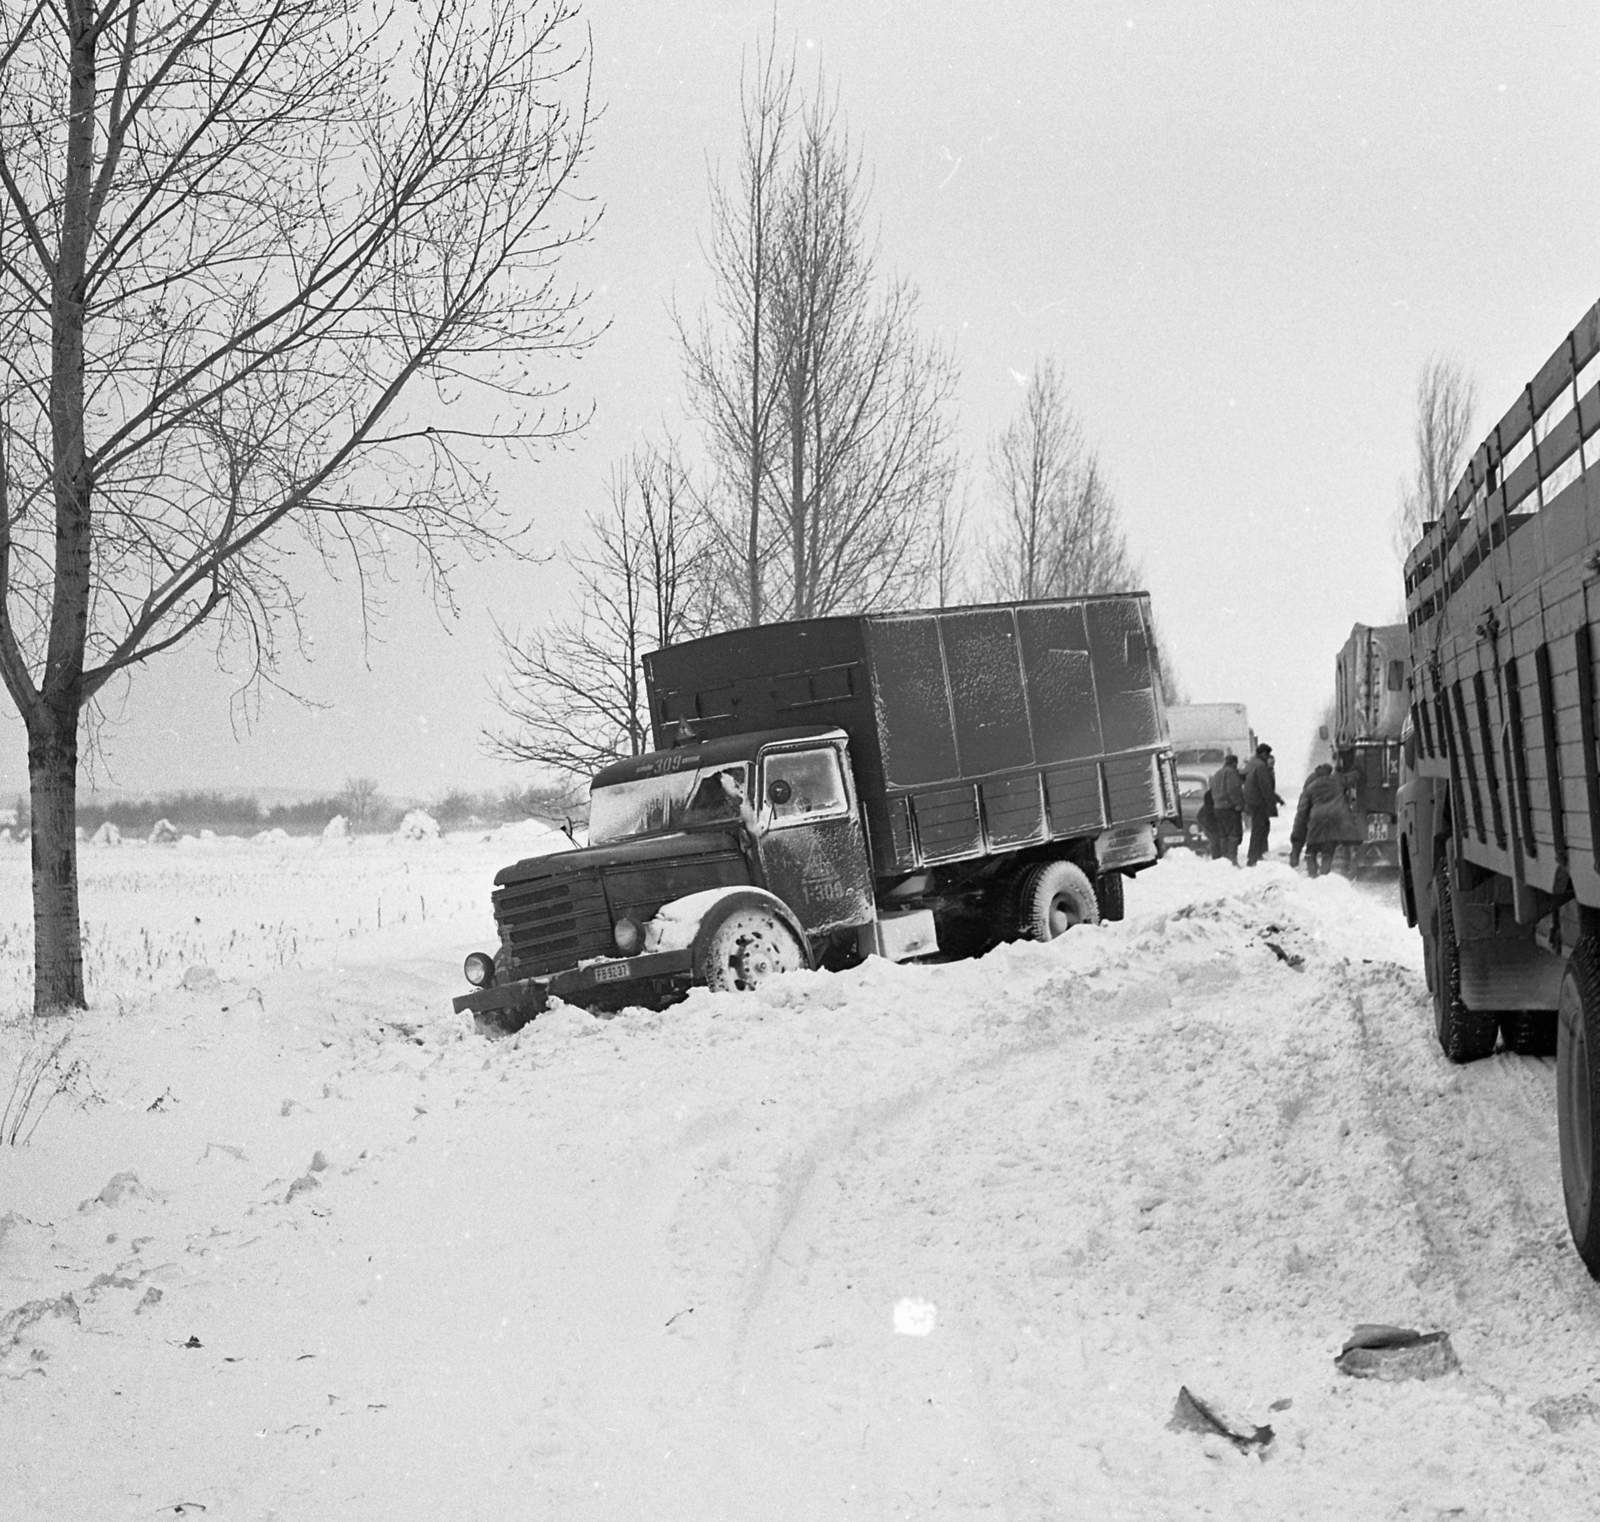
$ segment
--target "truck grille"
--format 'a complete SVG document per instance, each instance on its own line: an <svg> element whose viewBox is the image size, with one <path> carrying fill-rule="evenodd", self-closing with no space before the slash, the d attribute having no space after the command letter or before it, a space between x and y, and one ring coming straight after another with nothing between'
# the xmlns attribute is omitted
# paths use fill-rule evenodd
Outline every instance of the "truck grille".
<svg viewBox="0 0 1600 1522"><path fill-rule="evenodd" d="M503 946L508 951L513 969L522 976L571 968L581 959L615 954L612 922L598 875L586 873L524 880L499 887L493 895L494 915Z"/></svg>

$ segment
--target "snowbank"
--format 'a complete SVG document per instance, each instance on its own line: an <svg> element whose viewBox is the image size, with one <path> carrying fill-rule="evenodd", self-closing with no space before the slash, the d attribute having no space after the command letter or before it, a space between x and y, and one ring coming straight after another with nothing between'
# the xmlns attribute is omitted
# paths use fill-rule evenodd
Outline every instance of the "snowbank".
<svg viewBox="0 0 1600 1522"><path fill-rule="evenodd" d="M436 821L422 809L416 809L408 812L402 820L396 832L396 839L404 841L434 841L440 839L440 830Z"/></svg>
<svg viewBox="0 0 1600 1522"><path fill-rule="evenodd" d="M1416 940L1381 887L1173 857L1128 886L1129 920L965 962L793 974L755 995L694 994L677 1008L604 1020L559 1005L511 1039L486 1043L448 1010L462 952L484 942L496 844L404 851L120 857L85 895L107 948L98 986L136 989L142 936L172 951L158 994L57 1027L0 1026L0 1072L39 1071L31 1142L6 1150L6 1213L0 1216L0 1394L18 1516L64 1518L206 1505L211 1515L792 1519L827 1516L1339 1519L1360 1516L1588 1517L1594 1488L1596 1290L1567 1244L1556 1167L1550 1063L1507 1056L1453 1070L1433 1044ZM1362 1321L1449 1331L1461 1369L1396 1385L1339 1374L1333 1358ZM322 923L317 953L241 976L233 929L253 917L299 935ZM1180 1388L1269 1442L1258 1454L1174 1420Z"/></svg>

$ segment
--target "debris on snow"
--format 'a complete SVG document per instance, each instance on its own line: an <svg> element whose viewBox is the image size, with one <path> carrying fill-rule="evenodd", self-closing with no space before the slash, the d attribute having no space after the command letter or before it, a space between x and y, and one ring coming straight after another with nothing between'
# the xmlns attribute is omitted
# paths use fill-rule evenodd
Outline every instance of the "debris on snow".
<svg viewBox="0 0 1600 1522"><path fill-rule="evenodd" d="M1221 1437L1243 1453L1254 1451L1260 1455L1273 1440L1274 1434L1271 1426L1242 1425L1226 1419L1213 1404L1196 1396L1185 1386L1181 1385L1168 1426L1168 1430L1193 1432Z"/></svg>
<svg viewBox="0 0 1600 1522"><path fill-rule="evenodd" d="M308 1172L292 1182L289 1187L284 1199L285 1204L292 1202L297 1195L321 1187L321 1181L314 1173Z"/></svg>
<svg viewBox="0 0 1600 1522"><path fill-rule="evenodd" d="M132 1199L160 1201L164 1196L142 1183L137 1173L131 1170L117 1172L102 1188L98 1194L80 1203L78 1213L86 1213L98 1207L115 1208Z"/></svg>
<svg viewBox="0 0 1600 1522"><path fill-rule="evenodd" d="M1600 1406L1587 1394L1580 1392L1566 1396L1541 1398L1530 1407L1530 1414L1546 1423L1552 1432L1559 1433L1569 1431L1583 1422L1600 1422Z"/></svg>
<svg viewBox="0 0 1600 1522"><path fill-rule="evenodd" d="M1393 1381L1437 1378L1461 1369L1447 1332L1440 1331L1424 1334L1417 1331L1383 1324L1359 1324L1334 1361L1340 1372L1356 1377Z"/></svg>

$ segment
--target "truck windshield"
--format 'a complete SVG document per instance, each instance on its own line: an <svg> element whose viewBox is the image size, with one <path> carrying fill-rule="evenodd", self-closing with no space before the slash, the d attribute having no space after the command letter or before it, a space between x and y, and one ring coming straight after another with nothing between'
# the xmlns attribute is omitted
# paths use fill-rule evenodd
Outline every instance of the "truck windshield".
<svg viewBox="0 0 1600 1522"><path fill-rule="evenodd" d="M706 823L738 821L741 803L749 797L749 764L740 762L637 779L592 789L590 799L589 841L594 845Z"/></svg>

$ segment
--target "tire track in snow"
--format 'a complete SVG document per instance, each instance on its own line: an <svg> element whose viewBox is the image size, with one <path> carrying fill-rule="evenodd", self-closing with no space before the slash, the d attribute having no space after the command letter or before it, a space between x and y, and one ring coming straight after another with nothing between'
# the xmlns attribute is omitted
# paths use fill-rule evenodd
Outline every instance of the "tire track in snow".
<svg viewBox="0 0 1600 1522"><path fill-rule="evenodd" d="M1553 1382L1592 1377L1600 1338L1600 1288L1588 1277L1570 1244L1562 1203L1556 1133L1553 1059L1523 1057L1506 1052L1461 1068L1449 1066L1434 1041L1431 1005L1414 974L1387 964L1349 975L1349 997L1363 1063L1363 1098L1367 1111L1388 1140L1390 1154L1461 1320L1493 1365L1525 1365L1531 1343Z"/></svg>

